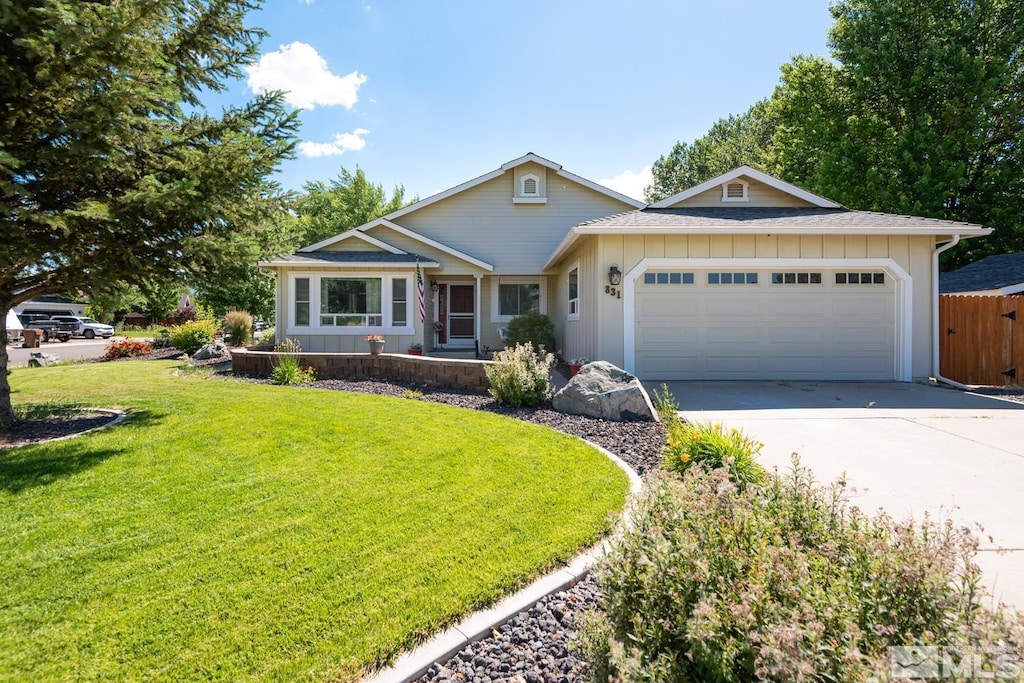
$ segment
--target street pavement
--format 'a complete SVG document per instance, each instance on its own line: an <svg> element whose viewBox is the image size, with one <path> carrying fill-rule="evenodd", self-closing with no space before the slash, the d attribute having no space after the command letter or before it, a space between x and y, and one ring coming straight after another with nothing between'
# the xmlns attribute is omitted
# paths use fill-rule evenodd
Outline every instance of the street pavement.
<svg viewBox="0 0 1024 683"><path fill-rule="evenodd" d="M10 367L27 366L31 352L40 351L56 356L64 360L89 359L101 357L110 341L101 339L88 340L84 339L73 339L67 342L54 341L41 344L39 348L26 349L21 347L21 343L9 344L7 348Z"/></svg>

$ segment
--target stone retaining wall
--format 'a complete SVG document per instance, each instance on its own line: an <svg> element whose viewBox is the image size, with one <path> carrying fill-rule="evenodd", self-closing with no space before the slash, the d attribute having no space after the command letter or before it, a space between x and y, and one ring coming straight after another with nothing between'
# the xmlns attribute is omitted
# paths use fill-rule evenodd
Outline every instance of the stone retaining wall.
<svg viewBox="0 0 1024 683"><path fill-rule="evenodd" d="M314 368L318 379L377 379L428 385L486 394L489 384L483 369L492 362L464 359L449 359L399 354L339 353L303 353L300 357L300 365ZM255 377L269 377L276 352L244 349L231 349L233 373Z"/></svg>

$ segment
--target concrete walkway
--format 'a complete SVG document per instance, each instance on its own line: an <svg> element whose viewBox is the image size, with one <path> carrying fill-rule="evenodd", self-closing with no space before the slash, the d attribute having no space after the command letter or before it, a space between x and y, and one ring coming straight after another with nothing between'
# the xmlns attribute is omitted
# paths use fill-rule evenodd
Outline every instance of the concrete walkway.
<svg viewBox="0 0 1024 683"><path fill-rule="evenodd" d="M984 529L978 561L996 598L1024 610L1024 404L921 384L812 382L667 382L686 420L719 422L742 430L765 444L760 460L768 467L789 468L793 452L823 481L832 481L845 473L850 486L856 488L850 502L869 512L882 508L898 519L911 515L918 519L925 512L966 525L981 524ZM650 382L648 391L662 383Z"/></svg>

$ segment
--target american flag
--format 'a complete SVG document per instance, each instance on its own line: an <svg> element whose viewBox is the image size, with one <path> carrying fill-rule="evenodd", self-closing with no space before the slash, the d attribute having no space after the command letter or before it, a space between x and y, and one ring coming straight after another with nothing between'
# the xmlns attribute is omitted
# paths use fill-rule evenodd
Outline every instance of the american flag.
<svg viewBox="0 0 1024 683"><path fill-rule="evenodd" d="M416 262L416 276L419 307L420 319L422 323L425 319L425 290L422 275L418 261Z"/></svg>

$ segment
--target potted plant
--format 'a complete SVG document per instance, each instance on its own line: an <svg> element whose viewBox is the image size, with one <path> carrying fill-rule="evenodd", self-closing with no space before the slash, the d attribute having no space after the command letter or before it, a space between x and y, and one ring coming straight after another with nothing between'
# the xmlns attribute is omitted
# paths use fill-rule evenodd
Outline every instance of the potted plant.
<svg viewBox="0 0 1024 683"><path fill-rule="evenodd" d="M587 358L578 358L570 359L568 363L572 376L574 376L578 373L582 366L588 362Z"/></svg>
<svg viewBox="0 0 1024 683"><path fill-rule="evenodd" d="M411 355L421 356L423 353L423 344L419 342L413 342L409 347L407 353Z"/></svg>
<svg viewBox="0 0 1024 683"><path fill-rule="evenodd" d="M385 336L378 334L371 334L366 336L366 341L368 342L371 355L378 355L383 352L385 344Z"/></svg>

